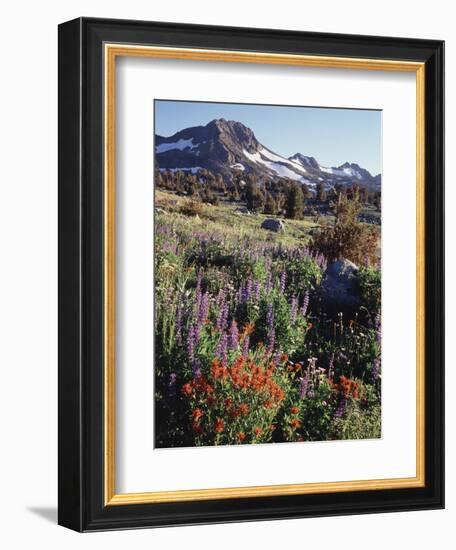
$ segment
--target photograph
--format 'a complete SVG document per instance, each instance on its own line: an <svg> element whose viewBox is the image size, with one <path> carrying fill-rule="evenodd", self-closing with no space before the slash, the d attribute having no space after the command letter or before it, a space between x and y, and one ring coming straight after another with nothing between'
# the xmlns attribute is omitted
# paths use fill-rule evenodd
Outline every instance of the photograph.
<svg viewBox="0 0 456 550"><path fill-rule="evenodd" d="M151 161L154 165L154 235L150 237L154 247L154 356L154 419L154 446L160 448L375 439L382 438L381 298L382 110L286 105L270 105L155 99L151 130L155 137Z"/></svg>

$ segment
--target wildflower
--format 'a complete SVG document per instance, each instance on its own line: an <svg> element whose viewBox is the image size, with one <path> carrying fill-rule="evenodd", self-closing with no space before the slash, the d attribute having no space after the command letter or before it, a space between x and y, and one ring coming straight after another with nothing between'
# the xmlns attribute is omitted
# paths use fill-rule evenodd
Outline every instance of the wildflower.
<svg viewBox="0 0 456 550"><path fill-rule="evenodd" d="M196 358L193 362L192 366L192 370L195 377L199 377L201 374L200 361L197 359Z"/></svg>
<svg viewBox="0 0 456 550"><path fill-rule="evenodd" d="M241 300L242 302L246 302L250 299L252 292L253 286L253 282L251 277L250 276L247 280L245 285L241 294Z"/></svg>
<svg viewBox="0 0 456 550"><path fill-rule="evenodd" d="M193 388L191 383L187 383L182 386L182 393L187 396L191 396L193 392Z"/></svg>
<svg viewBox="0 0 456 550"><path fill-rule="evenodd" d="M258 301L260 297L260 293L261 285L259 281L255 281L253 288L253 294L255 301L259 302Z"/></svg>
<svg viewBox="0 0 456 550"><path fill-rule="evenodd" d="M216 327L219 332L220 332L225 329L227 321L228 315L228 304L223 300L220 305L218 315L216 321Z"/></svg>
<svg viewBox="0 0 456 550"><path fill-rule="evenodd" d="M327 373L328 378L332 378L334 374L334 352L331 356L329 363L328 370L328 375Z"/></svg>
<svg viewBox="0 0 456 550"><path fill-rule="evenodd" d="M220 337L216 352L218 356L224 364L225 362L226 364L227 356L227 348L228 340L227 333L223 332Z"/></svg>
<svg viewBox="0 0 456 550"><path fill-rule="evenodd" d="M249 335L246 335L243 341L242 350L242 355L244 358L248 356L249 351L250 339Z"/></svg>
<svg viewBox="0 0 456 550"><path fill-rule="evenodd" d="M229 398L225 399L224 403L227 408L231 408L233 404L233 400L232 398Z"/></svg>
<svg viewBox="0 0 456 550"><path fill-rule="evenodd" d="M291 408L291 413L294 414L298 414L300 410L298 407L295 406Z"/></svg>
<svg viewBox="0 0 456 550"><path fill-rule="evenodd" d="M230 329L228 344L229 349L234 350L238 348L239 334L237 324L235 320L233 319L231 324Z"/></svg>
<svg viewBox="0 0 456 550"><path fill-rule="evenodd" d="M274 314L273 306L271 302L268 306L266 317L266 321L268 328L268 343L267 352L270 354L274 350L275 340Z"/></svg>
<svg viewBox="0 0 456 550"><path fill-rule="evenodd" d="M207 318L209 307L209 295L206 291L201 297L199 307L197 318L197 322L198 330L199 331L201 327L205 322Z"/></svg>
<svg viewBox="0 0 456 550"><path fill-rule="evenodd" d="M194 421L194 422L198 422L203 416L204 415L203 411L199 408L197 408L192 411L192 417Z"/></svg>
<svg viewBox="0 0 456 550"><path fill-rule="evenodd" d="M202 282L202 272L200 269L197 276L197 280L195 292L196 310L198 313L200 306L202 294L201 286Z"/></svg>
<svg viewBox="0 0 456 550"><path fill-rule="evenodd" d="M225 424L224 420L218 417L217 417L215 425L214 430L216 433L222 433L224 429L225 425Z"/></svg>
<svg viewBox="0 0 456 550"><path fill-rule="evenodd" d="M306 315L309 303L309 294L307 290L304 296L303 302L301 310L301 314L304 318Z"/></svg>
<svg viewBox="0 0 456 550"><path fill-rule="evenodd" d="M176 313L175 332L176 340L180 345L182 342L182 308L180 302L177 307Z"/></svg>
<svg viewBox="0 0 456 550"><path fill-rule="evenodd" d="M191 324L188 331L187 340L187 353L191 363L195 362L194 361L195 353L195 349L197 342L197 337L194 324Z"/></svg>
<svg viewBox="0 0 456 550"><path fill-rule="evenodd" d="M380 345L381 341L381 318L379 314L378 314L376 318L375 326L376 332L376 343Z"/></svg>
<svg viewBox="0 0 456 550"><path fill-rule="evenodd" d="M192 422L192 428L196 433L200 434L202 431L202 427L200 423L198 422Z"/></svg>
<svg viewBox="0 0 456 550"><path fill-rule="evenodd" d="M244 403L238 407L238 411L241 416L243 415L244 416L248 414L249 410L249 405Z"/></svg>
<svg viewBox="0 0 456 550"><path fill-rule="evenodd" d="M280 278L279 289L282 294L285 292L286 278L286 272L284 271L281 272Z"/></svg>
<svg viewBox="0 0 456 550"><path fill-rule="evenodd" d="M254 432L256 436L260 436L261 435L263 431L262 428L258 427L255 427L254 430Z"/></svg>
<svg viewBox="0 0 456 550"><path fill-rule="evenodd" d="M372 376L375 381L380 377L381 362L380 361L377 357L374 361L372 371Z"/></svg>
<svg viewBox="0 0 456 550"><path fill-rule="evenodd" d="M246 437L246 436L245 432L242 431L237 434L237 439L240 441L244 441Z"/></svg>
<svg viewBox="0 0 456 550"><path fill-rule="evenodd" d="M300 427L301 425L300 421L298 419L294 419L292 420L291 420L290 424L293 429L296 429Z"/></svg>
<svg viewBox="0 0 456 550"><path fill-rule="evenodd" d="M244 327L241 337L243 338L253 333L255 327L254 323L247 323Z"/></svg>
<svg viewBox="0 0 456 550"><path fill-rule="evenodd" d="M298 305L298 300L294 294L291 301L290 316L290 318L292 323L295 323L297 315Z"/></svg>
<svg viewBox="0 0 456 550"><path fill-rule="evenodd" d="M272 287L272 276L270 272L269 271L265 287L266 292L268 293L271 291Z"/></svg>
<svg viewBox="0 0 456 550"><path fill-rule="evenodd" d="M300 395L301 399L304 399L306 397L309 383L309 380L307 374L305 377L300 378Z"/></svg>
<svg viewBox="0 0 456 550"><path fill-rule="evenodd" d="M346 400L344 396L342 396L339 400L337 407L334 414L334 418L336 419L341 418L344 414L346 406Z"/></svg>

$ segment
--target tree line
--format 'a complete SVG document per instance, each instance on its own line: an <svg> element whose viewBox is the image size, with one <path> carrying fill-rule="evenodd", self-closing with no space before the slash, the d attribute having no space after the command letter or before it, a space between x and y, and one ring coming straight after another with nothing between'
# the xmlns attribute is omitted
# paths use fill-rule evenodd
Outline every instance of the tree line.
<svg viewBox="0 0 456 550"><path fill-rule="evenodd" d="M197 174L181 171L156 171L155 180L157 187L190 197L194 200L217 205L221 198L233 202L243 202L250 211L273 215L279 214L291 219L301 219L306 215L317 215L322 212L330 211L334 203L341 196L350 201L355 200L360 203L373 205L379 212L381 208L381 192L371 190L356 183L349 185L336 184L333 188L327 191L322 181L317 183L315 190L310 190L308 186L285 178L276 180L270 179L260 182L254 174L235 173L231 182L226 182L220 174L214 174L206 169L201 169Z"/></svg>

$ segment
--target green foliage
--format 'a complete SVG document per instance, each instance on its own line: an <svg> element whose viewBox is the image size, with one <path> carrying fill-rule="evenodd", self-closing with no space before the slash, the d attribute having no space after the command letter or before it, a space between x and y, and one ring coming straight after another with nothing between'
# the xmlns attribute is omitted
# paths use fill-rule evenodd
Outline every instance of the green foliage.
<svg viewBox="0 0 456 550"><path fill-rule="evenodd" d="M361 203L357 199L351 200L344 195L339 193L337 201L332 206L333 211L336 219L334 226L326 226L321 228L316 234L313 239L312 247L321 253L330 261L344 258L350 260L356 264L362 265L367 261L372 264L376 262L376 256L377 244L379 236L376 228L365 225L356 220L362 207Z"/></svg>
<svg viewBox="0 0 456 550"><path fill-rule="evenodd" d="M286 213L286 217L293 219L302 219L304 211L304 197L302 191L300 187L296 182L291 182L288 186L286 190L285 209Z"/></svg>
<svg viewBox="0 0 456 550"><path fill-rule="evenodd" d="M233 213L231 219L223 207L203 207L199 220L184 208L191 200L168 193L169 202L160 203L168 213L158 212L155 221L155 430L157 447L164 447L342 439L379 437L381 381L380 366L380 346L372 320L379 305L380 275L373 267L359 270L359 287L367 317L357 313L353 318L328 318L317 298L325 262L306 248L299 236L271 235L256 230L262 217L248 216L239 218ZM305 227L305 222L290 222L289 226ZM346 406L341 413L338 406L346 400ZM339 221L345 217L341 208Z"/></svg>
<svg viewBox="0 0 456 550"><path fill-rule="evenodd" d="M381 302L381 275L380 271L372 267L361 267L357 274L360 293L362 304L374 319L380 312Z"/></svg>
<svg viewBox="0 0 456 550"><path fill-rule="evenodd" d="M265 202L265 198L258 184L254 181L249 181L247 185L245 194L246 198L247 208L252 211L259 211L263 209Z"/></svg>
<svg viewBox="0 0 456 550"><path fill-rule="evenodd" d="M335 439L349 440L362 439L375 439L381 437L381 411L380 404L376 404L370 407L364 407L360 401L351 400L348 406L348 409L344 417L337 420L334 426L334 435Z"/></svg>
<svg viewBox="0 0 456 550"><path fill-rule="evenodd" d="M319 441L327 439L331 431L334 413L334 393L326 380L322 380L319 384L308 391L310 392L302 402L302 409L300 417L301 423L300 434L305 441Z"/></svg>
<svg viewBox="0 0 456 550"><path fill-rule="evenodd" d="M275 200L271 193L267 192L266 199L264 207L264 213L266 214L275 215L277 212L277 205Z"/></svg>
<svg viewBox="0 0 456 550"><path fill-rule="evenodd" d="M326 201L327 197L324 184L321 182L320 181L317 185L317 190L316 188L317 194L317 199L320 201Z"/></svg>
<svg viewBox="0 0 456 550"><path fill-rule="evenodd" d="M187 202L181 207L181 211L183 215L190 216L201 216L204 208L200 201L193 200L189 202Z"/></svg>
<svg viewBox="0 0 456 550"><path fill-rule="evenodd" d="M290 296L302 297L306 292L315 290L318 285L320 284L322 276L322 270L315 261L315 260L308 256L301 258L294 258L287 261L284 267L286 270L288 283L287 290Z"/></svg>

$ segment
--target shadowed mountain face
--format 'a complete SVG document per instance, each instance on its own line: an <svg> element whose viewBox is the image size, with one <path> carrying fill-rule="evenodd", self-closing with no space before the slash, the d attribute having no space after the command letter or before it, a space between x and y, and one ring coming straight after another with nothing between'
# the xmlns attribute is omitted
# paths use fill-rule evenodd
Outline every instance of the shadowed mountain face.
<svg viewBox="0 0 456 550"><path fill-rule="evenodd" d="M167 138L155 135L155 152L156 164L160 170L189 171L195 174L202 169L207 169L229 181L236 172L254 173L259 180L287 178L314 187L321 181L328 188L338 183L350 185L355 181L372 189L381 189L381 175L374 176L357 164L347 162L341 166L328 168L320 166L316 159L299 153L287 158L273 152L257 140L252 130L239 122L216 119L203 126L198 126L184 129Z"/></svg>

